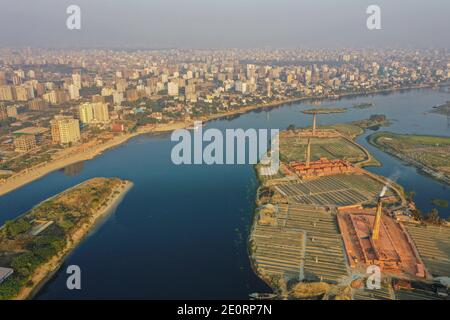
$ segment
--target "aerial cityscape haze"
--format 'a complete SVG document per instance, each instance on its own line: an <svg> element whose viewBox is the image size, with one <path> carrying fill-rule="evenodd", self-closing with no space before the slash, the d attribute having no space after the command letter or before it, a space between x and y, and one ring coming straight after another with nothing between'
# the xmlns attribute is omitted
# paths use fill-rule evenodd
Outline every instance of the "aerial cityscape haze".
<svg viewBox="0 0 450 320"><path fill-rule="evenodd" d="M245 302L224 308L227 315L271 315L274 300L448 300L450 280L450 55L448 1L320 1L211 1L201 0L137 1L26 1L13 1L1 1L0 30L11 30L0 34L0 300L82 300L86 299L205 300L239 300ZM215 308L177 304L177 315L211 316ZM245 301L261 302L259 310Z"/></svg>

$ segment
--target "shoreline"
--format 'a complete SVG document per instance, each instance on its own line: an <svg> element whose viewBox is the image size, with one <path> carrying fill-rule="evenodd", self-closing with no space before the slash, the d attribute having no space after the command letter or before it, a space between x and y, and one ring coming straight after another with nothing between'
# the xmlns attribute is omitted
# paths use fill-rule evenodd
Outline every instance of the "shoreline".
<svg viewBox="0 0 450 320"><path fill-rule="evenodd" d="M32 299L45 285L61 267L65 260L81 242L93 232L97 226L105 220L117 207L122 201L125 196L133 186L132 181L125 181L125 185L120 185L119 193L114 196L114 192L119 190L116 189L110 194L114 197L108 199L105 206L103 207L90 217L86 222L79 226L75 232L69 237L63 250L48 261L42 265L38 267L30 278L33 283L33 287L23 287L19 292L12 300L21 300Z"/></svg>
<svg viewBox="0 0 450 320"><path fill-rule="evenodd" d="M181 121L165 124L149 125L138 128L136 132L123 134L115 137L100 145L89 148L80 152L76 152L76 147L72 147L75 154L56 159L48 163L43 163L19 172L8 178L0 184L0 197L43 177L50 173L79 162L90 160L100 155L104 152L115 147L122 145L132 138L145 134L169 132L178 129L185 129L194 123L194 119L188 122ZM432 85L423 85L402 88L398 88L379 90L363 93L349 93L341 94L338 98L326 97L303 97L293 98L261 104L246 106L239 109L223 113L207 116L203 116L197 119L205 123L225 118L248 113L255 110L272 108L295 103L299 103L307 101L338 100L342 98L366 96L373 94L390 93L399 91L432 88L437 86ZM439 84L437 87L445 86L449 84Z"/></svg>

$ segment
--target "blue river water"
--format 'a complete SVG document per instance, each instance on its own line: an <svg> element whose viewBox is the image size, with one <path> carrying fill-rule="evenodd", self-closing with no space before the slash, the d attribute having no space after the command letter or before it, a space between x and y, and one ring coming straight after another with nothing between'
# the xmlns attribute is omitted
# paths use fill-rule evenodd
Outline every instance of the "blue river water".
<svg viewBox="0 0 450 320"><path fill-rule="evenodd" d="M41 201L87 179L100 176L128 179L134 182L134 186L114 213L98 226L67 258L62 266L34 298L43 299L246 299L251 292L266 292L269 288L254 274L248 258L247 240L252 220L257 180L252 165L173 165L170 156L173 145L168 134L139 136L93 159L47 175L0 198L0 224L25 212ZM405 133L450 136L450 126L446 117L428 112L432 107L450 100L450 94L442 90L422 89L360 97L345 98L338 101L322 101L322 107L348 107L349 112L341 114L321 115L318 119L318 126L364 119L373 114L385 114L392 122L390 126L379 130ZM367 144L366 137L374 131L369 131L357 140L367 148L383 163L383 167L369 167L370 171L389 177L398 176L398 181L407 191L414 190L416 203L421 210L427 211L434 207L430 201L435 198L450 200L449 187L417 172L413 168ZM234 118L211 121L205 127L223 130L229 128L269 128L284 129L291 124L302 126L310 125L312 119L298 111L312 107L310 101L264 110L254 111ZM82 289L70 291L66 286L66 267L73 264L80 266L82 273ZM350 108L354 104L373 101L374 107L362 110ZM442 217L450 216L449 209L438 208Z"/></svg>

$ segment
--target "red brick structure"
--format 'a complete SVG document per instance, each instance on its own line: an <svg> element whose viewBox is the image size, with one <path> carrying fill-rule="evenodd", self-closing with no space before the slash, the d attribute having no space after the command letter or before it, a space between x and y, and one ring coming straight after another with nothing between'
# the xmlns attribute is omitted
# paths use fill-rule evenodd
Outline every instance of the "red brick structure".
<svg viewBox="0 0 450 320"><path fill-rule="evenodd" d="M423 264L415 249L414 245L410 240L407 234L400 224L384 212L379 205L376 208L364 209L356 207L338 209L338 222L339 228L343 237L345 249L349 263L352 268L365 268L370 265L377 265L384 272L410 277L427 278L427 273ZM377 211L379 219L376 223Z"/></svg>
<svg viewBox="0 0 450 320"><path fill-rule="evenodd" d="M325 158L321 158L320 160L308 162L298 162L296 161L289 163L289 168L294 172L302 179L306 179L319 177L339 174L348 173L352 173L356 172L355 168L350 162L343 160L338 159L332 160Z"/></svg>

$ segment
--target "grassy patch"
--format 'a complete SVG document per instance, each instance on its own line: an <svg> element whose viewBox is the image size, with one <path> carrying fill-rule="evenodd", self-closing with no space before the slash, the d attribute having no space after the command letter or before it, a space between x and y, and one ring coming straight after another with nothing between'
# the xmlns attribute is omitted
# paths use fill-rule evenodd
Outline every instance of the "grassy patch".
<svg viewBox="0 0 450 320"><path fill-rule="evenodd" d="M442 208L448 208L449 204L450 203L446 200L442 199L434 199L430 202L434 205Z"/></svg>

